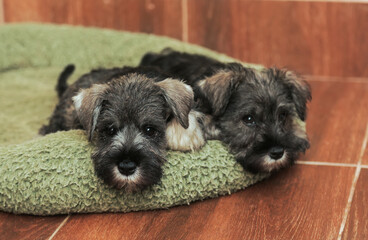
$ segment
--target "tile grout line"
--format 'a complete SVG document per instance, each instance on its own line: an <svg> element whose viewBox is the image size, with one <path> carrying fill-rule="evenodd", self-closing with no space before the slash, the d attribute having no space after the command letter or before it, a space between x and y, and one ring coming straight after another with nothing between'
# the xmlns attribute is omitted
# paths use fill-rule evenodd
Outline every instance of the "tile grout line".
<svg viewBox="0 0 368 240"><path fill-rule="evenodd" d="M184 42L188 42L188 0L184 0L180 1L182 2L182 41Z"/></svg>
<svg viewBox="0 0 368 240"><path fill-rule="evenodd" d="M368 77L331 77L327 76L309 75L302 75L307 81L316 82L326 82L351 83L368 83Z"/></svg>
<svg viewBox="0 0 368 240"><path fill-rule="evenodd" d="M269 0L267 1L274 2L323 2L340 3L367 3L368 1L368 0Z"/></svg>
<svg viewBox="0 0 368 240"><path fill-rule="evenodd" d="M4 1L2 0L0 0L0 25L4 24L5 22L5 16L4 5Z"/></svg>
<svg viewBox="0 0 368 240"><path fill-rule="evenodd" d="M66 223L70 217L71 215L69 214L58 227L54 232L49 238L48 240L52 240L59 231Z"/></svg>
<svg viewBox="0 0 368 240"><path fill-rule="evenodd" d="M347 218L349 214L352 202L354 195L357 182L360 174L361 168L361 166L358 166L355 172L355 174L351 188L349 195L348 201L345 209L344 214L340 227L339 234L337 239L340 240L342 239L342 235L346 226Z"/></svg>
<svg viewBox="0 0 368 240"><path fill-rule="evenodd" d="M328 162L324 162L308 161L296 161L296 164L305 165L309 165L324 166L328 166L345 167L355 167L359 166L357 164L343 163Z"/></svg>
<svg viewBox="0 0 368 240"><path fill-rule="evenodd" d="M353 199L356 187L357 182L361 171L361 165L365 150L367 146L368 136L368 122L366 125L366 130L363 143L362 144L361 151L359 157L358 164L355 173L348 200L347 204L345 208L344 214L340 227L339 234L337 239L340 240L342 239L342 235L344 231L346 224L349 212L350 212L351 206Z"/></svg>

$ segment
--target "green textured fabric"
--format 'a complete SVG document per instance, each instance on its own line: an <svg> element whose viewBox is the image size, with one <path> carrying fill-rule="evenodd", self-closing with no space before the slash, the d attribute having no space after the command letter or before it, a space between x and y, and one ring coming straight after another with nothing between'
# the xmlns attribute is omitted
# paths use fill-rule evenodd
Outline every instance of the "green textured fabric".
<svg viewBox="0 0 368 240"><path fill-rule="evenodd" d="M86 139L84 132L76 130L52 134L42 137L37 135L38 128L47 121L57 101L57 97L54 89L57 77L66 64L74 63L78 69L71 79L74 80L92 68L130 65L137 65L143 54L148 51L159 51L168 46L183 51L205 54L223 61L233 61L233 59L206 49L168 38L150 35L89 28L55 25L25 24L12 24L0 26L0 123L0 197L0 211L40 215L48 215L69 213L108 212L125 212L152 209L160 209L226 194L240 190L266 177L265 175L253 175L245 172L219 141L210 141L201 151L193 153L168 152L168 161L164 166L164 174L160 183L141 192L130 194L110 188L104 184L94 175L93 166L90 155L93 148ZM252 65L258 69L262 66Z"/></svg>

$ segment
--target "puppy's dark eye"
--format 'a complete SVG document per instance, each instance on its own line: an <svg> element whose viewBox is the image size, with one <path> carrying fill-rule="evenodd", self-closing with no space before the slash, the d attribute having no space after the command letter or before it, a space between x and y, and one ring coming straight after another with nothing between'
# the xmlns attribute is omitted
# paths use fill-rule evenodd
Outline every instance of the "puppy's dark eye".
<svg viewBox="0 0 368 240"><path fill-rule="evenodd" d="M289 114L285 111L283 111L279 113L278 118L280 122L284 122L286 119L288 115Z"/></svg>
<svg viewBox="0 0 368 240"><path fill-rule="evenodd" d="M157 131L154 127L150 126L145 126L143 129L144 132L147 136L152 137L156 136L157 132Z"/></svg>
<svg viewBox="0 0 368 240"><path fill-rule="evenodd" d="M255 126L256 124L256 122L253 116L251 115L246 115L243 119L244 123L248 126Z"/></svg>
<svg viewBox="0 0 368 240"><path fill-rule="evenodd" d="M117 131L118 130L114 127L108 127L110 128L106 128L104 132L108 135L111 136L115 135Z"/></svg>

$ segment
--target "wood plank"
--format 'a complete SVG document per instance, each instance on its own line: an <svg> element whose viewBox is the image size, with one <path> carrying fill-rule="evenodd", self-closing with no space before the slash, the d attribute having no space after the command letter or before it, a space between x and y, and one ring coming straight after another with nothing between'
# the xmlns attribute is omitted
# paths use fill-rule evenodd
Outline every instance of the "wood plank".
<svg viewBox="0 0 368 240"><path fill-rule="evenodd" d="M161 0L102 0L96 1L82 0L78 1L70 0L61 1L43 0L24 1L20 0L4 0L5 18L5 22L24 22L28 21L41 22L58 23L108 28L138 32L153 33L160 35L164 35L179 39L182 37L182 20L181 1Z"/></svg>
<svg viewBox="0 0 368 240"><path fill-rule="evenodd" d="M368 83L362 82L354 82L310 81L312 89L312 101L309 107L309 111L307 121L307 130L311 143L311 147L307 152L305 156L302 156L302 160L344 163L358 163L365 133L368 115ZM318 78L313 79L318 81Z"/></svg>
<svg viewBox="0 0 368 240"><path fill-rule="evenodd" d="M368 57L368 46L366 42L368 38L368 5L367 3L290 1L265 1L223 0L212 1L202 0L188 0L189 30L189 42L199 44L248 62L258 63L270 66L288 67L304 74L332 76L368 77L368 70L366 66Z"/></svg>
<svg viewBox="0 0 368 240"><path fill-rule="evenodd" d="M367 186L368 178L368 169L362 169L355 190L355 192L351 206L351 207L344 230L342 239L351 240L355 239L357 240L364 239L368 239L368 220L367 222L368 210L366 206L368 199L368 190Z"/></svg>
<svg viewBox="0 0 368 240"><path fill-rule="evenodd" d="M45 239L49 238L67 216L58 216L44 217L24 215L18 215L0 212L0 233L1 239L5 239L9 240L16 239Z"/></svg>
<svg viewBox="0 0 368 240"><path fill-rule="evenodd" d="M122 214L91 214L85 215L81 214L72 216L69 223L60 230L56 235L54 239L68 239L71 233L77 239L85 239L92 238L97 236L101 239L115 239L119 238L126 239L166 239L170 235L175 235L176 240L184 238L191 232L200 233L206 223L206 219L216 206L217 200L212 199L206 204L197 205L196 211L188 211L187 206L176 207L174 211L168 210L147 211ZM177 232L177 225L181 225L186 226L186 231ZM77 230L82 226L86 227L84 231ZM192 224L187 224L188 220Z"/></svg>
<svg viewBox="0 0 368 240"><path fill-rule="evenodd" d="M73 215L60 231L56 235L54 239L68 239L72 237L78 239L89 239L93 238L112 239L173 239L301 239L336 239L346 204L355 169L351 168L316 166L297 165L291 168L273 176L269 179L245 190L232 195L195 203L188 206L182 206L164 210L142 212L123 214L107 214Z"/></svg>

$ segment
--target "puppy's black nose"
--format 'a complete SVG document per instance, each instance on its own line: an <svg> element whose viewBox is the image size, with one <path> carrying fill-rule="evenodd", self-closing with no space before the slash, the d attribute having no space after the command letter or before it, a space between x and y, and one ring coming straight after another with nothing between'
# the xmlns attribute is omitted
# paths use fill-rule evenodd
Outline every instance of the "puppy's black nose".
<svg viewBox="0 0 368 240"><path fill-rule="evenodd" d="M118 169L120 173L127 176L132 175L135 171L137 166L135 162L128 160L124 160L118 164Z"/></svg>
<svg viewBox="0 0 368 240"><path fill-rule="evenodd" d="M284 148L280 147L274 147L270 149L269 155L272 159L276 160L281 158L284 154Z"/></svg>

